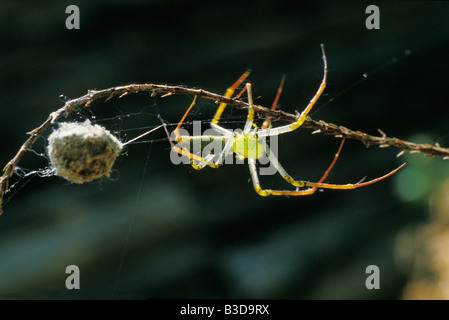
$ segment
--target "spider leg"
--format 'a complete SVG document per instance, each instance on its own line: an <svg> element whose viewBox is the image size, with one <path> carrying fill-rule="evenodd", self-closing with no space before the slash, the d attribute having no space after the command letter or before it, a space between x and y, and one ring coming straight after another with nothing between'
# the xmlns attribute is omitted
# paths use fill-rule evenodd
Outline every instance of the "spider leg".
<svg viewBox="0 0 449 320"><path fill-rule="evenodd" d="M230 130L224 128L217 124L215 124L211 123L210 125L212 129L213 129L221 134L225 136L232 136L233 134L234 133Z"/></svg>
<svg viewBox="0 0 449 320"><path fill-rule="evenodd" d="M220 152L219 156L215 162L215 166L217 167L223 164L224 158L231 152L233 145L235 141L235 137L232 135L227 141L222 151L223 152Z"/></svg>
<svg viewBox="0 0 449 320"><path fill-rule="evenodd" d="M248 105L249 103L247 120L246 122L243 130L243 134L248 134L252 128L253 127L254 115L253 100L252 96L251 83L247 83L246 86L248 97Z"/></svg>
<svg viewBox="0 0 449 320"><path fill-rule="evenodd" d="M233 145L235 139L233 135L219 136L212 136L208 135L200 136L183 136L179 135L179 132L174 131L175 138L173 139L171 138L166 125L160 117L161 121L168 138L172 151L182 155L188 158L193 168L197 170L201 170L207 165L213 168L218 168L222 163L224 158L230 151ZM223 150L219 154L218 158L214 163L213 159L217 155L212 153L208 154L204 157L191 152L190 147L191 143L195 144L194 140L199 140L199 144L213 140L213 139L217 139L223 143L224 140L224 146ZM181 146L186 143L189 145L189 148ZM177 141L176 146L172 141Z"/></svg>
<svg viewBox="0 0 449 320"><path fill-rule="evenodd" d="M230 130L224 128L218 125L217 123L221 114L223 111L226 104L221 104L217 112L214 118L217 122L211 121L211 128L220 133L227 138L227 140L222 151L220 153L217 159L213 164L215 168L222 165L224 159L231 151L234 145L235 141L235 134ZM237 98L244 92L247 91L248 95L249 106L248 113L247 121L244 128L243 132L249 132L252 127L252 125L254 118L254 110L252 105L253 103L252 97L251 84L248 82L238 95ZM227 90L226 95L231 97L236 88L240 85L249 74L249 71L246 71L236 82L236 83ZM220 107L224 108L220 111ZM217 114L219 115L217 119ZM211 164L205 163L209 165Z"/></svg>
<svg viewBox="0 0 449 320"><path fill-rule="evenodd" d="M173 140L177 141L178 142L182 141L183 137L179 135L179 128L176 128L174 132L175 136L175 140L170 137L170 134L164 121L159 117L160 121L161 121L168 138L172 151L177 152L177 153L185 156L189 159L193 167L193 162L195 161L199 163L204 162L207 160L200 156L198 156L190 152L188 148L184 147L179 147L173 143Z"/></svg>
<svg viewBox="0 0 449 320"><path fill-rule="evenodd" d="M268 156L270 161L285 181L297 187L301 187L300 183L299 182L294 180L285 170L281 165L276 157L267 146L265 146L266 152ZM334 157L333 161L332 162L321 178L318 182L320 184L327 178L330 172L334 166L341 152L343 145L345 141L343 138L342 141L337 152ZM314 187L315 191L319 187Z"/></svg>
<svg viewBox="0 0 449 320"><path fill-rule="evenodd" d="M175 130L174 129L174 134L175 134L177 141L179 137L179 129L181 128L182 124L191 110L195 104L197 96L195 96L191 104L184 115L178 124ZM167 127L165 126L164 126L165 128Z"/></svg>
<svg viewBox="0 0 449 320"><path fill-rule="evenodd" d="M321 46L324 64L324 75L321 83L318 90L314 96L310 101L308 105L298 117L296 122L283 126L271 129L262 130L258 132L259 137L263 137L277 135L293 131L300 127L304 122L308 114L319 98L324 90L326 86L328 68L327 67L327 60L324 49L323 43Z"/></svg>
<svg viewBox="0 0 449 320"><path fill-rule="evenodd" d="M243 81L249 76L250 72L249 69L242 74L239 78L232 86L228 88L224 96L228 98L232 98L231 97L237 88L239 86L240 86ZM217 124L224 110L227 105L226 103L221 103L218 108L216 112L212 121L213 124ZM241 93L240 91L239 97L244 91L243 89Z"/></svg>
<svg viewBox="0 0 449 320"><path fill-rule="evenodd" d="M290 191L286 190L282 191L267 189L262 189L259 180L257 172L256 163L256 159L248 159L249 168L251 177L253 182L253 186L255 190L258 194L262 196L277 195L286 195L303 196L310 195L316 192L319 187L311 187L307 189L303 190ZM305 185L300 185L298 180L296 181L288 174L268 147L269 146L265 145L265 151L271 163L276 169L282 177L286 181L294 186L298 187L302 187ZM342 148L344 142L344 138L331 164L322 177L319 181L319 183L324 181L335 164L338 157Z"/></svg>
<svg viewBox="0 0 449 320"><path fill-rule="evenodd" d="M222 165L225 157L229 154L232 149L235 139L233 135L231 136L219 136L221 137L213 136L189 137L182 137L183 139L188 141L192 141L197 138L202 140L202 142L217 139L220 141L220 152L218 153L209 153L204 157L199 156L192 153L186 148L180 148L176 146L172 149L182 155L187 156L190 160L191 164L194 169L199 170L203 169L205 166L209 166L213 168L217 168ZM202 150L203 153L208 151ZM214 161L217 156L218 154L218 158ZM221 147L223 144L224 142L224 147Z"/></svg>
<svg viewBox="0 0 449 320"><path fill-rule="evenodd" d="M273 102L271 110L274 111L275 111L282 92L283 87L285 80L285 75L283 75L282 79L275 98L274 102ZM262 130L269 128L271 128L271 116L268 116L261 127Z"/></svg>
<svg viewBox="0 0 449 320"><path fill-rule="evenodd" d="M343 138L338 150L334 157L334 158L332 162L328 168L325 172L322 177L318 182L318 183L322 183L328 176L330 172L334 166L341 152L343 145L345 141L345 139ZM315 190L317 189L315 186Z"/></svg>
<svg viewBox="0 0 449 320"><path fill-rule="evenodd" d="M230 152L234 145L235 141L235 134L230 130L226 129L222 127L217 124L222 113L227 104L223 103L219 107L217 111L211 124L211 128L215 130L228 138L228 139L223 149L220 153L217 160L214 163L215 167L221 166L226 155ZM240 97L247 90L249 105L247 121L244 128L243 132L248 133L252 127L252 125L254 118L254 110L252 105L253 103L252 97L251 84L247 83L245 87L239 93L236 98ZM230 98L236 89L244 80L249 75L250 71L248 69L231 87L227 89L225 96Z"/></svg>
<svg viewBox="0 0 449 320"><path fill-rule="evenodd" d="M305 186L312 187L331 189L353 189L373 184L391 176L401 169L403 167L407 164L405 163L404 163L398 167L385 175L378 178L373 179L369 181L361 183L361 182L353 184L346 184L342 185L334 184L316 183L304 181Z"/></svg>
<svg viewBox="0 0 449 320"><path fill-rule="evenodd" d="M257 172L256 161L256 159L252 158L248 158L248 162L250 171L250 173L254 188L257 193L262 196L277 195L289 195L302 196L309 195L314 193L316 188L309 188L304 190L292 191L279 191L267 189L262 189L261 185L260 184Z"/></svg>
<svg viewBox="0 0 449 320"><path fill-rule="evenodd" d="M405 164L405 163L384 176L363 183L349 184L332 184L322 183L327 177L337 160L343 145L344 141L343 139L342 142L331 164L322 177L317 183L300 180L295 180L286 172L273 153L269 152L268 145L266 152L272 165L275 167L282 178L292 185L299 188L304 187L309 187L308 189L291 191L289 190L282 190L262 189L260 185L256 167L256 159L248 159L249 166L254 188L258 194L262 196L275 195L288 195L293 196L312 195L318 188L331 189L353 189L366 186L380 181L392 175L402 168Z"/></svg>
<svg viewBox="0 0 449 320"><path fill-rule="evenodd" d="M164 128L168 136L171 147L173 151L185 156L188 157L193 167L198 170L202 169L205 165L201 166L202 162L206 164L210 162L210 159L206 159L200 156L194 154L190 152L188 148L184 147L179 147L173 143L172 139L171 139L166 126L164 122L161 120L164 126ZM184 137L180 136L179 131L184 121L191 110L195 104L197 96L195 96L191 104L182 118L174 131L175 139L176 142L179 143L185 139ZM188 138L193 138L192 136Z"/></svg>
<svg viewBox="0 0 449 320"><path fill-rule="evenodd" d="M199 170L203 168L207 165L216 168L221 165L225 156L232 148L234 140L232 132L217 125L222 113L226 107L226 103L221 103L216 112L211 124L212 128L221 133L223 136L219 138L211 136L194 137L182 136L179 133L180 128L188 115L195 104L197 96L195 96L191 104L185 113L174 131L175 138L174 140L179 144L175 145L170 137L165 123L161 120L170 142L172 150L188 158L195 169ZM195 140L200 140L201 142L210 140L211 139L220 139L225 142L224 147L220 153L217 160L214 163L215 154L209 154L204 157L190 152L189 148L181 146L181 143L189 143ZM247 70L232 86L227 89L225 96L226 97L230 98L241 83L247 78L251 71ZM239 93L238 97L247 89L245 88Z"/></svg>
<svg viewBox="0 0 449 320"><path fill-rule="evenodd" d="M299 117L296 123L291 124L291 130L294 130L301 126L305 120L307 115L315 104L321 95L325 88L327 83L327 74L328 70L326 54L325 53L323 44L321 44L322 53L324 65L324 73L322 81L318 90L315 95L310 101L308 105L303 111Z"/></svg>

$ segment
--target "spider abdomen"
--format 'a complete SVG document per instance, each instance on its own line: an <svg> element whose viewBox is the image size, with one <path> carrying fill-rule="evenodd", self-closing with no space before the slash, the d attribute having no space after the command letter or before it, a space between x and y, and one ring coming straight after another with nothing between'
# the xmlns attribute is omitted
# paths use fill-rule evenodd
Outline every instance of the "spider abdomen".
<svg viewBox="0 0 449 320"><path fill-rule="evenodd" d="M233 146L233 150L241 159L248 158L254 159L258 159L262 157L264 152L264 148L257 137L253 135L238 135L235 139Z"/></svg>

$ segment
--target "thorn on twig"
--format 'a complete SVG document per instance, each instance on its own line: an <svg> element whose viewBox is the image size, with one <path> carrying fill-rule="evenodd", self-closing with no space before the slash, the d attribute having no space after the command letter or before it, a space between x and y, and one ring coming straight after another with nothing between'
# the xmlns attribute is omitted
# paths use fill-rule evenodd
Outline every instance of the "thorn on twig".
<svg viewBox="0 0 449 320"><path fill-rule="evenodd" d="M36 128L26 133L28 135L32 135L37 133L38 129L39 128Z"/></svg>
<svg viewBox="0 0 449 320"><path fill-rule="evenodd" d="M115 91L113 88L111 91L111 94L107 97L109 98L106 98L105 102L109 101L114 95Z"/></svg>
<svg viewBox="0 0 449 320"><path fill-rule="evenodd" d="M301 114L296 110L295 111L295 115L297 119L299 118Z"/></svg>
<svg viewBox="0 0 449 320"><path fill-rule="evenodd" d="M404 154L405 154L407 150L403 150L397 154L396 157L398 157L398 158Z"/></svg>
<svg viewBox="0 0 449 320"><path fill-rule="evenodd" d="M129 91L125 91L124 93L119 96L119 99L129 94Z"/></svg>
<svg viewBox="0 0 449 320"><path fill-rule="evenodd" d="M165 94L160 97L163 98L173 95L173 92L169 92Z"/></svg>

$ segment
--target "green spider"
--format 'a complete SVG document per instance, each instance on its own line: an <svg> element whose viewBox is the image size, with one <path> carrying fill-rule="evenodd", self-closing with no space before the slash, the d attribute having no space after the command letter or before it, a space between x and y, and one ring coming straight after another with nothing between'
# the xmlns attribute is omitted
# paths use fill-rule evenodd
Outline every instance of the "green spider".
<svg viewBox="0 0 449 320"><path fill-rule="evenodd" d="M369 181L352 184L333 184L323 183L335 164L342 148L345 139L343 139L333 161L318 182L311 182L293 179L284 169L273 152L267 147L266 138L294 131L300 127L326 87L327 69L327 61L323 45L321 45L324 68L324 76L318 90L307 106L293 123L271 129L271 119L267 118L260 129L254 124L254 112L251 83L247 83L236 99L246 90L248 97L248 115L242 132L231 131L218 124L227 103L220 104L210 124L211 128L221 135L182 136L179 131L185 119L195 104L196 96L173 132L175 145L172 140L164 122L162 121L173 151L188 158L194 169L199 170L207 166L217 168L222 165L226 156L233 153L240 159L247 159L254 189L260 196L279 195L295 196L312 195L318 188L331 189L353 189L366 186L382 180L394 174L403 167L405 163L384 176ZM265 154L270 162L285 181L294 186L296 190L283 190L263 189L260 184L256 166L256 162ZM209 153L204 157L200 155L190 152L190 147L197 141L200 145L212 141L219 141L223 147L219 154ZM231 98L235 91L249 75L248 70L225 92L225 97ZM281 93L284 80L283 78L271 110L275 110L278 101Z"/></svg>

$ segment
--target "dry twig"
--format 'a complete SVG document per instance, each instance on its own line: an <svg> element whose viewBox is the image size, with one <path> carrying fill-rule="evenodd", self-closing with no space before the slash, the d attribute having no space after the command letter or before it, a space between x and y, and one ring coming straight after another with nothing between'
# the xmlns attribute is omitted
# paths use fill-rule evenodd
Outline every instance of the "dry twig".
<svg viewBox="0 0 449 320"><path fill-rule="evenodd" d="M38 138L47 130L50 125L54 123L64 115L68 115L74 110L83 107L88 107L94 101L100 99L106 99L106 101L117 96L120 98L132 93L145 92L150 92L154 96L160 94L166 96L177 94L196 96L218 102L224 102L231 106L245 108L249 105L241 100L230 99L218 94L213 93L200 89L195 89L178 86L174 86L151 84L133 84L96 91L92 90L85 95L80 97L66 102L64 106L49 115L46 121L39 126L28 133L30 136L21 147L14 157L7 163L3 170L3 174L0 178L0 215L2 212L1 208L3 196L8 192L9 186L9 180L12 176L16 167L25 153L30 150ZM320 133L320 132L340 138L352 139L362 141L366 146L377 145L382 148L387 147L401 149L398 157L408 151L411 153L421 153L432 156L443 156L443 159L449 159L449 149L440 147L438 144L434 145L426 144L418 144L401 140L397 138L389 138L379 129L381 136L374 136L358 131L354 131L347 128L326 122L321 120L317 121L308 117L302 127L316 130L312 133ZM254 110L260 114L289 121L296 121L297 115L292 114L279 110L273 111L262 106L254 105Z"/></svg>

